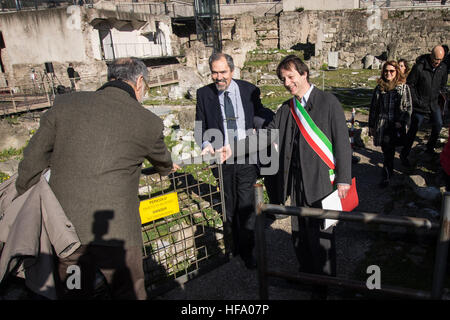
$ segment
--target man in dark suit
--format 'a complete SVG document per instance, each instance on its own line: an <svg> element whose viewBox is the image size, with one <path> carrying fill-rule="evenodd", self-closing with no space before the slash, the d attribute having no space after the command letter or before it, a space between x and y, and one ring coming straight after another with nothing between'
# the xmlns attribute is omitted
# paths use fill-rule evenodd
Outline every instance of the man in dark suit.
<svg viewBox="0 0 450 320"><path fill-rule="evenodd" d="M213 83L201 88L197 92L196 119L195 135L197 144L201 146L203 155L209 153L213 154L219 151L222 161L229 156L239 140L243 140L254 128L254 117L262 107L260 96L260 90L255 86L245 81L232 79L234 70L234 64L231 56L221 53L213 53L209 59L209 63ZM225 162L222 167L223 184L225 199L226 218L225 229L228 235L232 232L233 240L233 254L241 256L247 268L256 269L256 263L253 255L254 243L254 226L255 220L254 211L253 186L256 181L258 173L257 161L256 157L246 155L237 158L232 157Z"/></svg>
<svg viewBox="0 0 450 320"><path fill-rule="evenodd" d="M96 269L100 270L106 278L113 299L146 299L142 258L142 248L141 223L139 213L138 187L142 162L147 158L161 175L166 175L178 168L172 161L163 139L163 125L161 119L140 105L145 91L145 78L149 75L144 62L134 58L116 60L108 66L108 79L113 79L94 92L81 92L65 94L57 97L52 108L41 117L40 127L24 151L24 158L20 163L16 186L19 193L23 193L38 181L42 170L51 168L50 185L69 220L73 223L82 244L80 248L67 258L59 260L59 273L64 289L63 298L92 298ZM71 265L80 266L81 289L69 290L64 281Z"/></svg>
<svg viewBox="0 0 450 320"><path fill-rule="evenodd" d="M321 200L333 192L332 177L329 166L310 145L309 139L320 139L320 135L305 136L300 130L294 103L298 100L312 121L328 140L332 146L331 159L335 164L334 175L334 181L340 198L345 198L350 188L351 180L351 150L344 112L338 100L334 95L321 91L309 82L309 69L300 58L291 54L282 60L277 69L277 74L285 87L294 97L284 103L277 112L273 120L268 126L269 130L279 129L279 171L267 181L273 184L270 189L276 190L270 200L276 204L284 204L289 195L292 206L321 208ZM292 217L292 237L301 272L331 275L335 275L336 271L334 235L334 226L324 229L323 220L304 217ZM318 298L326 298L326 287L319 286L314 288L313 297ZM310 129L314 126L310 121Z"/></svg>

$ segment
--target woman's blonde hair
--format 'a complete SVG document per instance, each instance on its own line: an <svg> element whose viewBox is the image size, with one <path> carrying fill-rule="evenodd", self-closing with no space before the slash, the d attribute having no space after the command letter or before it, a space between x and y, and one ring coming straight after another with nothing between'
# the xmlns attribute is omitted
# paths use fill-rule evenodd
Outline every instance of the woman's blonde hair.
<svg viewBox="0 0 450 320"><path fill-rule="evenodd" d="M406 82L406 78L400 70L399 66L397 62L393 60L389 60L391 61L386 61L383 65L381 72L381 75L377 82L381 89L381 90L386 92L392 90L398 85ZM384 75L385 73L386 67L390 65L395 68L396 72L396 74L393 80L388 82Z"/></svg>

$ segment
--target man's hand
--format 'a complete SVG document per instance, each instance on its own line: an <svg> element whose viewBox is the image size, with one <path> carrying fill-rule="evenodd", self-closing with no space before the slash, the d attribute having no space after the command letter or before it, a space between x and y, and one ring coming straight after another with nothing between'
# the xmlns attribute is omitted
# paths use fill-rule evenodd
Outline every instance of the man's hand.
<svg viewBox="0 0 450 320"><path fill-rule="evenodd" d="M226 145L216 151L220 153L220 164L224 163L225 161L231 157L232 153L232 152L231 148L229 144Z"/></svg>
<svg viewBox="0 0 450 320"><path fill-rule="evenodd" d="M337 188L338 192L338 194L339 198L344 199L347 195L350 188L350 185L346 184L338 184Z"/></svg>
<svg viewBox="0 0 450 320"><path fill-rule="evenodd" d="M202 150L201 155L203 156L210 153L210 154L214 155L215 153L213 148L211 144L209 144Z"/></svg>
<svg viewBox="0 0 450 320"><path fill-rule="evenodd" d="M173 163L173 167L172 168L171 173L173 173L180 169L181 169L181 167L175 163Z"/></svg>

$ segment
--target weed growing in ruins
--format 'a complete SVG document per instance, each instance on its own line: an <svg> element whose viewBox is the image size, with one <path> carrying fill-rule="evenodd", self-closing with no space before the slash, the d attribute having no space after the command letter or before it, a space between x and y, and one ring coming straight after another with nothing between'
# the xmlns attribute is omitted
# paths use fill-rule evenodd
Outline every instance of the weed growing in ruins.
<svg viewBox="0 0 450 320"><path fill-rule="evenodd" d="M5 173L0 171L0 183L1 183L9 179L10 177L9 175Z"/></svg>
<svg viewBox="0 0 450 320"><path fill-rule="evenodd" d="M3 162L9 160L13 158L17 159L21 159L23 156L23 149L25 148L17 149L11 147L9 148L4 150L0 152L0 162Z"/></svg>

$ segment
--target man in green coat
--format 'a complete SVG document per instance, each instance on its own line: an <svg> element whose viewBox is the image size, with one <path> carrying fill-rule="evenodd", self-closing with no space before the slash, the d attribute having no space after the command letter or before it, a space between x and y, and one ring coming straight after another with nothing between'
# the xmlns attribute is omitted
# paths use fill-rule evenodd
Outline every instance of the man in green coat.
<svg viewBox="0 0 450 320"><path fill-rule="evenodd" d="M162 176L178 168L172 163L171 156L163 140L163 125L161 119L141 106L145 90L145 79L149 73L143 61L133 58L115 60L108 68L108 82L95 92L81 92L65 94L57 97L52 108L42 116L39 128L24 151L24 159L20 164L16 186L20 195L39 180L41 172L47 168L51 169L49 184L69 219L74 225L82 245L76 252L67 258L59 260L59 273L64 289L64 298L70 297L87 299L92 297L96 270L100 270L105 277L111 290L112 298L125 299L146 299L142 258L141 223L139 213L138 187L142 162L147 158ZM65 280L75 270L72 265L79 267L81 276L81 288L66 285Z"/></svg>

